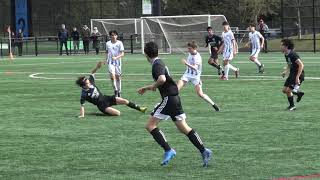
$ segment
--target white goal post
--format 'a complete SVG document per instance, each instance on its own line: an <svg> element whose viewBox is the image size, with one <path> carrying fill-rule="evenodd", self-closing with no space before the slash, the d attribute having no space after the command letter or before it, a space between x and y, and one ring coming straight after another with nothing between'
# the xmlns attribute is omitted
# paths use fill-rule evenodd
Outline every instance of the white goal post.
<svg viewBox="0 0 320 180"><path fill-rule="evenodd" d="M186 52L186 44L193 40L197 42L199 46L199 51L208 51L204 48L205 40L205 35L207 34L206 27L211 26L216 34L220 36L223 30L222 23L227 18L223 15L211 15L208 14L204 15L192 15L170 16L161 16L121 19L91 19L91 31L95 26L104 35L108 35L109 30L116 30L123 38L128 39L135 37L134 44L131 41L131 47L132 45L143 53L145 43L152 41L156 42L159 47L159 53L165 54Z"/></svg>
<svg viewBox="0 0 320 180"><path fill-rule="evenodd" d="M205 35L207 34L206 27L211 26L216 34L220 36L223 30L222 24L227 18L223 15L183 15L181 16L164 16L146 17L142 17L141 26L142 34L141 32L142 49L142 53L144 48L144 44L150 41L154 41L158 44L159 48L159 53L163 53L186 52L186 43L193 40L197 42L199 46L199 51L208 51L204 48L205 40Z"/></svg>

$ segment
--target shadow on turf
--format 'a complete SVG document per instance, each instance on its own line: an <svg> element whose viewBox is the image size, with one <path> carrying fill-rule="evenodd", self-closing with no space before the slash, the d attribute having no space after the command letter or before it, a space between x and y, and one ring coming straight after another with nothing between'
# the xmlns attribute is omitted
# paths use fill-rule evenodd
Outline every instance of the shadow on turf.
<svg viewBox="0 0 320 180"><path fill-rule="evenodd" d="M87 113L87 115L98 116L112 116L109 114L105 114L97 112L90 112L92 113Z"/></svg>

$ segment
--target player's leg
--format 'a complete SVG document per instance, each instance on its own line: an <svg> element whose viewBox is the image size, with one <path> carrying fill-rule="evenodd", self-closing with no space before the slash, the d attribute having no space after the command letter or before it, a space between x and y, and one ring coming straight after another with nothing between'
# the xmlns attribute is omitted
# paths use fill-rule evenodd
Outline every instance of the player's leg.
<svg viewBox="0 0 320 180"><path fill-rule="evenodd" d="M282 90L283 93L287 95L287 97L289 104L289 108L288 106L287 110L291 111L296 109L294 102L293 94L290 87L284 86Z"/></svg>
<svg viewBox="0 0 320 180"><path fill-rule="evenodd" d="M195 84L195 88L197 95L203 99L213 107L216 111L220 111L219 107L215 104L207 94L203 93L201 82L200 80L200 84L199 82L196 86Z"/></svg>
<svg viewBox="0 0 320 180"><path fill-rule="evenodd" d="M115 97L116 103L118 105L126 105L131 108L139 111L144 113L145 111L146 113L147 108L145 107L141 107L138 105L124 98L119 97Z"/></svg>
<svg viewBox="0 0 320 180"><path fill-rule="evenodd" d="M180 132L184 134L188 137L190 141L200 152L202 156L203 160L203 166L208 166L208 162L210 159L212 155L212 151L209 149L205 148L200 136L198 134L195 130L190 127L189 126L186 122L185 118L181 119L177 119L176 121L174 121L176 126Z"/></svg>
<svg viewBox="0 0 320 180"><path fill-rule="evenodd" d="M165 153L164 154L163 160L161 163L161 165L167 165L172 158L175 157L176 153L174 149L172 149L168 143L166 138L163 132L157 127L161 119L158 118L151 115L145 127L149 133L153 136L154 140L162 147ZM154 112L156 110L155 108Z"/></svg>
<svg viewBox="0 0 320 180"><path fill-rule="evenodd" d="M121 65L117 65L119 66L115 66L115 72L116 84L118 92L117 91L117 96L120 97L121 95Z"/></svg>
<svg viewBox="0 0 320 180"><path fill-rule="evenodd" d="M224 76L221 77L222 80L228 80L229 70L230 69L229 64L229 60L227 59L226 58L223 62L224 68Z"/></svg>
<svg viewBox="0 0 320 180"><path fill-rule="evenodd" d="M187 81L180 79L177 83L178 91L179 91L186 85ZM183 77L182 76L182 78L183 78Z"/></svg>
<svg viewBox="0 0 320 180"><path fill-rule="evenodd" d="M68 54L69 56L68 46L67 45L67 41L65 41L64 44L67 56Z"/></svg>
<svg viewBox="0 0 320 180"><path fill-rule="evenodd" d="M60 41L60 51L59 55L62 55L63 43L64 42Z"/></svg>
<svg viewBox="0 0 320 180"><path fill-rule="evenodd" d="M107 107L106 109L105 107L105 113L113 116L120 116L120 114L121 114L119 110L116 109L111 107Z"/></svg>
<svg viewBox="0 0 320 180"><path fill-rule="evenodd" d="M119 95L118 94L117 84L116 79L116 69L115 65L111 64L108 64L108 68L110 79L112 83L112 88L113 86L115 96Z"/></svg>
<svg viewBox="0 0 320 180"><path fill-rule="evenodd" d="M264 66L258 59L258 55L260 51L260 49L253 49L251 54L249 58L252 62L256 64L258 68L258 72L261 73L265 72L264 71Z"/></svg>

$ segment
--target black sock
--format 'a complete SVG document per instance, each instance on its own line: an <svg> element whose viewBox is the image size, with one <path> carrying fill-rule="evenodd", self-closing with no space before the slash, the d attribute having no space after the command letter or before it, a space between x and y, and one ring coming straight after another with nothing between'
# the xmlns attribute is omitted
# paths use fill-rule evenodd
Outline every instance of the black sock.
<svg viewBox="0 0 320 180"><path fill-rule="evenodd" d="M293 91L292 92L294 95L298 95L299 92Z"/></svg>
<svg viewBox="0 0 320 180"><path fill-rule="evenodd" d="M214 63L211 63L213 64L209 64L218 69L220 69L220 65L218 65Z"/></svg>
<svg viewBox="0 0 320 180"><path fill-rule="evenodd" d="M163 151L169 151L171 148L167 142L162 131L160 129L156 128L154 129L150 132L150 133L158 144L165 150Z"/></svg>
<svg viewBox="0 0 320 180"><path fill-rule="evenodd" d="M129 104L127 106L129 107L137 110L140 111L140 107L134 103L129 101Z"/></svg>
<svg viewBox="0 0 320 180"><path fill-rule="evenodd" d="M288 96L288 101L290 105L290 106L294 106L294 100L293 96L289 97Z"/></svg>
<svg viewBox="0 0 320 180"><path fill-rule="evenodd" d="M189 139L196 148L202 153L206 150L205 149L203 145L202 141L199 135L192 129L187 135Z"/></svg>

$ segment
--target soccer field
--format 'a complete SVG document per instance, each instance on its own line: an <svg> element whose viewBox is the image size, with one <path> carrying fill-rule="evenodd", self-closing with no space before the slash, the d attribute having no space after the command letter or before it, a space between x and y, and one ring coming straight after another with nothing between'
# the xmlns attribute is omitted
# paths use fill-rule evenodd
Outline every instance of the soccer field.
<svg viewBox="0 0 320 180"><path fill-rule="evenodd" d="M45 56L16 58L12 63L6 59L0 59L0 127L1 131L0 142L0 179L40 179L94 179L121 180L208 179L257 180L286 178L298 176L304 179L311 177L320 178L320 117L319 113L320 65L320 55L311 53L299 53L305 66L306 79L301 88L306 92L301 102L297 103L297 111L290 112L285 110L288 105L287 98L281 91L284 81L280 74L286 65L283 55L279 53L260 54L260 59L265 65L264 75L257 74L257 67L248 60L248 53L241 53L236 56L232 63L240 68L240 78L236 79L230 70L230 81L220 81L214 68L207 64L208 53L202 53L203 61L203 90L221 107L221 112L214 112L210 106L196 95L194 88L190 85L181 91L180 95L189 125L196 130L202 138L206 146L213 150L214 155L209 167L203 168L200 154L184 135L178 132L171 120L161 123L160 127L165 133L170 145L177 151L177 156L165 167L160 166L163 151L144 128L145 124L154 105L160 101L159 92L148 92L142 96L137 93L137 89L152 82L151 67L143 55L132 55L127 53L123 59L123 97L148 107L148 113L143 114L124 106L116 106L122 113L120 117L101 116L96 106L86 103L86 118L78 119L80 103L80 90L75 84L75 80L79 75L89 73L98 60L104 59L104 56ZM176 81L186 69L179 61L185 55L163 55L162 57ZM97 74L97 85L103 93L109 95L114 93L105 69L100 69Z"/></svg>

